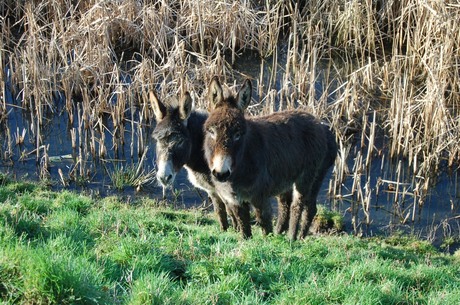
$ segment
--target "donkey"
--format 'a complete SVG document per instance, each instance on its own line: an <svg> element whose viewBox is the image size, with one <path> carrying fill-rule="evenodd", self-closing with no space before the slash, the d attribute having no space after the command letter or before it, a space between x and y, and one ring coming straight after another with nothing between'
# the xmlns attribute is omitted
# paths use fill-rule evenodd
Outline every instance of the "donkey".
<svg viewBox="0 0 460 305"><path fill-rule="evenodd" d="M227 216L226 206L220 197L218 196L213 182L212 182L210 170L204 158L202 149L204 138L203 129L204 123L207 118L207 113L192 110L192 98L187 91L183 97L174 97L166 104L160 101L154 91L150 91L149 96L150 102L153 109L156 122L157 123L152 135L156 141L157 175L157 179L165 189L173 184L176 175L182 167L186 168L190 182L196 187L206 191L212 202L219 221L221 230L225 231L229 227ZM231 212L227 212L235 226L236 221Z"/></svg>
<svg viewBox="0 0 460 305"><path fill-rule="evenodd" d="M251 231L248 221L248 209L242 207L246 201L263 211L263 221L269 221L268 217L271 213L268 198L278 195L279 214L276 228L278 234L289 228L288 236L293 240L305 237L317 211L316 200L322 182L328 170L334 163L337 153L337 146L334 135L327 126L305 111L286 111L260 117L244 117L244 111L251 101L252 82L246 80L236 96L223 97L222 87L215 76L209 85L208 96L213 108L204 126L206 134L204 143L205 157L210 169L218 193L234 211L238 223L244 235L251 236Z"/></svg>

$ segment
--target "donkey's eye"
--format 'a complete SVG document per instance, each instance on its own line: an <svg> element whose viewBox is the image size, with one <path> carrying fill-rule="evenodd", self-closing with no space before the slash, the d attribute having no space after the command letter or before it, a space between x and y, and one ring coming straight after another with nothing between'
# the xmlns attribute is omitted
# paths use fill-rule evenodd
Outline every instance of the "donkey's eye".
<svg viewBox="0 0 460 305"><path fill-rule="evenodd" d="M216 132L214 128L211 128L207 130L207 132L210 137L215 140L216 138Z"/></svg>
<svg viewBox="0 0 460 305"><path fill-rule="evenodd" d="M233 136L233 141L237 142L236 141L240 140L241 136L241 132L237 131L239 132L236 132Z"/></svg>

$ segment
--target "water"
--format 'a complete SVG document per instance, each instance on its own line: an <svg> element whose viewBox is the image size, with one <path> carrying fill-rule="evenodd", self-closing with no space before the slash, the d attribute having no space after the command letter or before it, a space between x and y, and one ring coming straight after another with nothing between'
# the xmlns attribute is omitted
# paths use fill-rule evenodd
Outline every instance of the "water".
<svg viewBox="0 0 460 305"><path fill-rule="evenodd" d="M383 235L399 232L410 233L429 240L439 246L445 242L447 237L454 237L454 242L447 250L454 251L458 246L458 236L460 229L460 203L459 170L445 168L434 178L436 182L428 191L422 205L414 187L417 178L410 172L405 160L390 160L386 154L387 140L381 134L374 145L383 153L373 157L370 167L357 174L351 171L345 178L335 199L328 195L330 179L334 179L332 172L325 180L317 201L341 213L345 219L345 231L366 236L378 234ZM60 94L56 94L53 109L47 111L40 129L41 145L46 147L50 162L48 179L52 182L52 189L63 189L59 172L63 173L64 178L73 177L66 188L85 191L98 196L119 195L125 198L127 202L136 197L145 196L162 200L162 189L154 183L148 184L136 191L133 187L127 186L120 190L114 187L110 174L122 166L135 166L141 160L137 152L140 145L139 138L148 147L147 161L142 165L146 172L155 170L154 142L150 136L152 129L151 122L146 120L142 122L142 130L128 122L124 124L124 143L119 142L116 134L112 134L114 127L108 114L104 119L104 133L108 156L102 159L93 156L88 150L81 157L81 146L72 149L71 132L79 130L78 119L78 107L74 106L74 119L72 124L64 107L65 102ZM0 172L9 174L15 179L39 180L43 173L43 151L36 153L36 127L37 121L28 110L22 108L22 102L14 98L10 81L6 79L6 117L0 124L0 151L1 155ZM185 208L200 206L206 201L205 194L193 188L187 179L185 170L181 170L175 182L176 191L167 192L168 199L176 206ZM246 76L258 79L262 61L256 54L248 53L238 59L233 68L238 72L235 77L240 80ZM286 60L286 51L280 48L278 56L278 67L274 66L271 58L264 61L264 83L274 76L276 81L271 85L271 89L279 91L282 85L281 80L285 72L282 67ZM355 135L356 139L346 160L347 166L352 170L359 155L366 157L367 140L363 141L365 147L361 147L360 135ZM77 143L86 143L91 140L90 129L82 132L83 140L77 132ZM139 109L135 108L132 117L129 109L125 117L139 121ZM320 77L315 85L315 93L317 97L322 95L322 86ZM100 147L101 131L95 131L96 150ZM15 145L16 138L23 133L25 129L24 142ZM368 208L363 207L363 194L370 197ZM85 170L82 177L78 162L85 162ZM395 195L395 188L398 183L399 180L399 193ZM317 74L321 76L322 68L319 64ZM353 190L357 183L360 191ZM253 97L256 102L259 98L257 94Z"/></svg>

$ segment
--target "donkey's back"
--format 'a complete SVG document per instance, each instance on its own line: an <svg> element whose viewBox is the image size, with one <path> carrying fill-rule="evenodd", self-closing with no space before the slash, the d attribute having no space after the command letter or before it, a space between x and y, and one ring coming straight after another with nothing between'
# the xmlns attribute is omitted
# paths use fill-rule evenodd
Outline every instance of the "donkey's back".
<svg viewBox="0 0 460 305"><path fill-rule="evenodd" d="M238 167L242 172L237 175L241 180L236 179L235 183L239 185L240 190L245 190L245 199L249 200L254 196L274 196L291 189L296 182L298 187L303 184L310 184L324 167L328 169L331 164L330 160L335 158L336 153L330 140L333 136L327 127L309 113L302 111L285 111L266 116L253 118L247 117L247 133L245 155L243 161L247 166ZM245 160L250 160L250 165Z"/></svg>

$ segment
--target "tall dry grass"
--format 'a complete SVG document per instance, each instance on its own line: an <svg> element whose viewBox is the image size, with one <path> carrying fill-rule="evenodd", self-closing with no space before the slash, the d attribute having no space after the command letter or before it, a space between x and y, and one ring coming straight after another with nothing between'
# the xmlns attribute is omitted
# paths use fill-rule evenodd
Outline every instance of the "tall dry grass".
<svg viewBox="0 0 460 305"><path fill-rule="evenodd" d="M290 108L303 107L329 122L337 135L341 156L329 185L332 196L350 204L356 229L372 220L372 197L389 192L396 205L410 201L410 210L401 207L399 218L403 221L415 220L417 211L442 170L458 168L460 123L459 112L460 7L457 1L428 1L314 0L306 2L286 1L194 1L160 0L156 1L37 0L33 1L3 1L0 5L1 44L0 51L2 94L0 104L2 162L18 158L14 145L14 131L8 129L8 110L19 106L30 123L24 136L36 149L22 154L33 155L46 168L47 141L41 128L63 107L69 120L69 135L72 139L75 161L70 176L90 177L94 161L117 158L126 143L130 143L130 158L143 156L149 141L148 127L151 123L152 113L147 104L147 90L154 88L164 97L188 90L192 92L197 107L205 107L204 90L213 75L221 75L222 81L231 84L245 76L252 76L257 93L250 111L255 115ZM257 73L234 68L249 51L259 55ZM394 166L391 171L377 172L371 168L383 167L389 159ZM7 99L6 92L13 92L14 102ZM358 211L364 211L364 219L358 218Z"/></svg>

